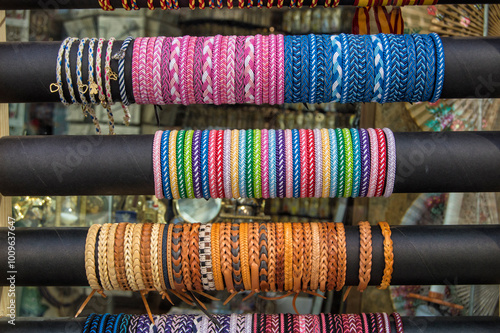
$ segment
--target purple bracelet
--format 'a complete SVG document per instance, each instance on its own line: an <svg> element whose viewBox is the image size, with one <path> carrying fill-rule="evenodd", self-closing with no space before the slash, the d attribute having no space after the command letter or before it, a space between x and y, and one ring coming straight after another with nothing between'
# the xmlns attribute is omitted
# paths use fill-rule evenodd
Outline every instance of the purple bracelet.
<svg viewBox="0 0 500 333"><path fill-rule="evenodd" d="M323 159L322 154L322 141L321 130L317 128L313 130L314 134L315 144L315 197L319 199L322 195L323 179L323 168L322 163Z"/></svg>
<svg viewBox="0 0 500 333"><path fill-rule="evenodd" d="M366 197L368 191L370 172L370 146L369 137L368 133L366 129L359 129L360 136L360 140L361 162L361 179L360 192L359 197Z"/></svg>
<svg viewBox="0 0 500 333"><path fill-rule="evenodd" d="M162 91L163 99L165 104L171 104L172 100L169 89L170 75L169 69L171 42L172 44L172 37L167 37L164 42L162 48L161 76L162 87Z"/></svg>
<svg viewBox="0 0 500 333"><path fill-rule="evenodd" d="M231 143L231 130L227 129L224 131L223 144L223 178L225 197L228 199L232 198L231 177L231 163L230 159Z"/></svg>
<svg viewBox="0 0 500 333"><path fill-rule="evenodd" d="M142 314L139 318L137 328L137 333L149 333L149 326L151 323L151 322L147 314L143 315Z"/></svg>
<svg viewBox="0 0 500 333"><path fill-rule="evenodd" d="M203 48L205 40L205 37L198 37L196 41L195 48L193 68L193 74L194 90L195 100L196 104L204 104L203 97L202 77L203 73Z"/></svg>
<svg viewBox="0 0 500 333"><path fill-rule="evenodd" d="M194 189L194 193L196 198L202 198L201 175L201 130L196 130L193 136L192 161L193 183Z"/></svg>
<svg viewBox="0 0 500 333"><path fill-rule="evenodd" d="M277 159L276 157L277 179L277 195L280 199L285 197L285 151L284 134L284 130L276 130L276 153Z"/></svg>
<svg viewBox="0 0 500 333"><path fill-rule="evenodd" d="M245 52L244 47L245 49L245 42L246 36L238 36L236 40L235 57L235 84L236 104L242 104L245 102L244 85L245 67L244 69Z"/></svg>
<svg viewBox="0 0 500 333"><path fill-rule="evenodd" d="M393 192L394 185L395 181L396 165L396 157L395 140L393 132L388 128L383 128L386 137L387 145L387 165L386 180L386 184L384 196L389 197Z"/></svg>

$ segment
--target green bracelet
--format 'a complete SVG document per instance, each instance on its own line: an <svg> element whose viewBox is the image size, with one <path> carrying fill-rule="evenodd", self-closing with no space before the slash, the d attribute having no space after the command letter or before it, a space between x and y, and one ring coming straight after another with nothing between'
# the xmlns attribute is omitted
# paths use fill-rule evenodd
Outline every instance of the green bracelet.
<svg viewBox="0 0 500 333"><path fill-rule="evenodd" d="M261 129L254 129L253 152L253 161L254 183L254 190L255 198L259 199L262 197L261 176Z"/></svg>
<svg viewBox="0 0 500 333"><path fill-rule="evenodd" d="M344 193L344 188L345 166L345 161L344 141L343 137L342 130L337 128L335 131L337 142L337 162L338 167L337 184L337 197L342 197Z"/></svg>
<svg viewBox="0 0 500 333"><path fill-rule="evenodd" d="M186 130L179 130L177 137L176 146L176 156L177 168L178 186L179 190L180 198L187 198L186 193L186 188L184 168L184 141Z"/></svg>
<svg viewBox="0 0 500 333"><path fill-rule="evenodd" d="M248 198L254 198L253 179L253 156L252 152L253 148L253 130L246 130L246 192Z"/></svg>
<svg viewBox="0 0 500 333"><path fill-rule="evenodd" d="M184 163L185 167L186 187L187 197L191 199L195 199L194 192L193 180L192 165L192 145L194 130L186 131L184 147Z"/></svg>
<svg viewBox="0 0 500 333"><path fill-rule="evenodd" d="M342 129L343 133L345 148L346 157L345 160L345 184L344 197L348 197L352 196L353 174L353 163L354 163L352 142L350 130L346 128Z"/></svg>

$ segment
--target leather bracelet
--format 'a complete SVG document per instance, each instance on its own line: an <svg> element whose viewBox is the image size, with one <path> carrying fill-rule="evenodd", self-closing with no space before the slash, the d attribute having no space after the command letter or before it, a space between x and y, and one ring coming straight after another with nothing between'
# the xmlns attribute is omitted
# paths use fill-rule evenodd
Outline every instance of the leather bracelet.
<svg viewBox="0 0 500 333"><path fill-rule="evenodd" d="M259 234L258 223L253 222L249 224L248 233L249 255L249 261L251 284L251 290L257 292L259 291L259 246Z"/></svg>
<svg viewBox="0 0 500 333"><path fill-rule="evenodd" d="M270 291L276 291L276 247L275 232L276 234L275 227L275 223L272 222L267 224L267 235L268 267L268 282Z"/></svg>
<svg viewBox="0 0 500 333"><path fill-rule="evenodd" d="M284 275L285 273L285 257L284 234L284 223L275 223L276 239L276 282L278 291L284 291L284 287L285 279Z"/></svg>
<svg viewBox="0 0 500 333"><path fill-rule="evenodd" d="M215 290L215 284L213 274L211 254L211 224L201 224L199 231L199 252L201 279L204 290L213 291Z"/></svg>
<svg viewBox="0 0 500 333"><path fill-rule="evenodd" d="M285 248L284 259L284 263L285 291L291 291L293 287L293 237L292 224L287 221L284 225L284 242Z"/></svg>
<svg viewBox="0 0 500 333"><path fill-rule="evenodd" d="M90 286L93 290L102 290L102 288L98 282L96 270L95 253L96 239L100 229L102 225L96 224L92 224L87 233L86 241L85 246L85 267L86 275L88 282Z"/></svg>
<svg viewBox="0 0 500 333"><path fill-rule="evenodd" d="M138 291L139 288L135 280L134 268L133 257L133 236L135 225L131 223L127 223L125 231L124 248L124 257L125 269L127 281L132 291Z"/></svg>
<svg viewBox="0 0 500 333"><path fill-rule="evenodd" d="M311 222L312 240L312 259L311 280L310 287L312 291L316 291L319 286L319 276L321 248L320 239L320 232L318 223L314 222Z"/></svg>
<svg viewBox="0 0 500 333"><path fill-rule="evenodd" d="M190 241L189 248L189 260L190 272L194 291L195 290L202 291L203 289L201 277L200 265L199 246L199 232L201 224L199 223L192 223L191 226L189 241Z"/></svg>
<svg viewBox="0 0 500 333"><path fill-rule="evenodd" d="M319 223L320 237L320 258L319 281L319 289L323 292L327 291L326 287L328 279L328 261L329 253L328 228L326 223Z"/></svg>
<svg viewBox="0 0 500 333"><path fill-rule="evenodd" d="M131 290L128 284L127 279L125 268L125 261L124 246L125 234L126 228L128 223L119 223L116 230L115 234L114 245L114 263L118 284L120 290Z"/></svg>
<svg viewBox="0 0 500 333"><path fill-rule="evenodd" d="M310 223L304 223L303 226L304 250L304 262L302 278L302 291L308 291L312 273L311 274L312 268L312 232Z"/></svg>
<svg viewBox="0 0 500 333"><path fill-rule="evenodd" d="M299 293L301 290L302 277L304 268L304 231L301 223L292 223L293 239L293 292Z"/></svg>
<svg viewBox="0 0 500 333"><path fill-rule="evenodd" d="M152 290L154 287L153 277L151 265L151 236L153 223L145 223L142 228L141 245L141 249L140 258L142 275L143 281L146 287L146 290Z"/></svg>
<svg viewBox="0 0 500 333"><path fill-rule="evenodd" d="M182 227L183 227L181 239L181 255L182 275L183 283L185 286L186 290L193 290L192 283L190 268L190 249L191 241L190 243L191 229L191 223L183 223Z"/></svg>
<svg viewBox="0 0 500 333"><path fill-rule="evenodd" d="M133 266L132 266L134 274L135 280L140 291L146 290L147 289L143 279L141 265L141 241L142 231L144 224L142 223L137 223L134 227L133 233L132 244L132 257L133 261L132 262Z"/></svg>
<svg viewBox="0 0 500 333"><path fill-rule="evenodd" d="M214 278L215 286L216 290L224 290L224 283L222 277L221 267L220 248L219 237L220 223L213 223L211 230L211 237L212 259L212 266Z"/></svg>
<svg viewBox="0 0 500 333"><path fill-rule="evenodd" d="M107 241L107 263L110 282L113 290L119 290L120 288L117 277L115 266L115 256L114 247L116 230L119 225L113 222L110 227L108 236Z"/></svg>
<svg viewBox="0 0 500 333"><path fill-rule="evenodd" d="M99 277L101 284L105 290L111 290L112 288L109 278L109 275L107 263L107 242L109 231L111 225L110 223L106 223L102 225L102 226L99 232L98 243L98 265Z"/></svg>
<svg viewBox="0 0 500 333"><path fill-rule="evenodd" d="M345 284L347 264L347 260L346 241L345 231L343 223L335 223L337 234L337 240L338 248L337 246L338 262L337 285L336 290L339 291L343 288Z"/></svg>
<svg viewBox="0 0 500 333"><path fill-rule="evenodd" d="M166 238L168 227L167 229L165 224L160 224L157 248L158 271L160 283L157 289L159 291L165 291L170 288L167 287L168 275L166 268L166 258L164 249L166 249Z"/></svg>
<svg viewBox="0 0 500 333"><path fill-rule="evenodd" d="M372 263L372 246L371 227L369 222L359 222L360 238L360 252L359 280L358 291L362 292L367 288L370 278Z"/></svg>
<svg viewBox="0 0 500 333"><path fill-rule="evenodd" d="M328 239L329 243L328 247L329 251L328 258L328 263L327 290L330 291L335 289L337 278L338 255L337 248L337 235L334 223L327 223Z"/></svg>
<svg viewBox="0 0 500 333"><path fill-rule="evenodd" d="M386 222L379 222L378 224L381 229L382 234L384 237L383 245L384 247L384 252L385 266L382 281L378 289L385 289L389 287L391 281L393 270L394 259L393 244L391 237L391 232L389 224Z"/></svg>
<svg viewBox="0 0 500 333"><path fill-rule="evenodd" d="M171 254L172 271L173 277L173 283L172 285L173 289L180 291L183 290L187 290L183 280L182 261L182 235L183 229L182 225L173 225L172 233Z"/></svg>
<svg viewBox="0 0 500 333"><path fill-rule="evenodd" d="M226 289L231 293L235 292L232 274L232 266L231 243L231 223L223 222L225 223L220 223L220 250L221 266L222 276L225 282Z"/></svg>
<svg viewBox="0 0 500 333"><path fill-rule="evenodd" d="M239 226L240 240L239 244L240 248L241 271L244 288L246 290L251 290L252 284L251 286L251 281L249 263L248 235L248 223L241 223Z"/></svg>
<svg viewBox="0 0 500 333"><path fill-rule="evenodd" d="M268 273L268 252L267 223L260 223L259 228L259 255L260 259L259 274L259 278L260 290L265 292L269 292Z"/></svg>
<svg viewBox="0 0 500 333"><path fill-rule="evenodd" d="M231 233L230 237L231 243L231 248L232 270L232 280L234 284L234 288L236 292L244 290L244 288L241 271L240 250L240 223L231 223L230 225L231 229Z"/></svg>
<svg viewBox="0 0 500 333"><path fill-rule="evenodd" d="M166 260L167 266L168 279L170 286L171 289L175 289L175 286L173 277L172 256L172 241L173 229L174 225L173 223L169 223L168 228L167 239L166 256L167 262Z"/></svg>

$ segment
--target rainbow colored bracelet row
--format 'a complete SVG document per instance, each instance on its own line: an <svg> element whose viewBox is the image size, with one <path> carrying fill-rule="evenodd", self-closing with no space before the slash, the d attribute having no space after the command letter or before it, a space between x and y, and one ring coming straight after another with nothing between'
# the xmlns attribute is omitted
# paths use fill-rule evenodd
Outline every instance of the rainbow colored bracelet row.
<svg viewBox="0 0 500 333"><path fill-rule="evenodd" d="M257 198L342 197L368 197L391 196L394 187L396 168L396 148L393 132L388 129L345 129L239 130L175 130L157 131L154 137L152 153L155 193L158 198L176 199L187 198Z"/></svg>

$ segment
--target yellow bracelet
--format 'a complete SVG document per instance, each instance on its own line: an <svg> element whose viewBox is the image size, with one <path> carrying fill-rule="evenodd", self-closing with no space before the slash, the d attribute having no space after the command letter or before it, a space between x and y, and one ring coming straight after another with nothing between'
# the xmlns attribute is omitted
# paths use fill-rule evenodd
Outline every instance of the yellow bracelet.
<svg viewBox="0 0 500 333"><path fill-rule="evenodd" d="M143 223L136 223L134 227L133 233L132 248L133 254L132 252L133 260L133 269L135 280L140 291L146 290L147 289L143 279L142 272L140 254L141 253L140 249L142 234Z"/></svg>
<svg viewBox="0 0 500 333"><path fill-rule="evenodd" d="M313 222L309 224L311 224L312 239L312 256L311 254L312 260L311 279L310 286L312 291L316 291L318 289L319 281L319 276L320 254L320 235L319 230L318 223Z"/></svg>
<svg viewBox="0 0 500 333"><path fill-rule="evenodd" d="M239 192L240 194L239 187L239 130L232 130L231 141L231 184L232 194L233 198L240 198Z"/></svg>
<svg viewBox="0 0 500 333"><path fill-rule="evenodd" d="M93 290L102 290L102 287L99 285L96 273L95 256L95 251L96 239L100 229L102 225L98 224L93 224L89 229L87 234L85 248L85 260L86 274L89 285Z"/></svg>
<svg viewBox="0 0 500 333"><path fill-rule="evenodd" d="M120 290L120 285L119 285L116 273L114 259L114 251L115 235L118 224L113 222L110 227L107 242L107 262L109 277L111 284L113 290Z"/></svg>
<svg viewBox="0 0 500 333"><path fill-rule="evenodd" d="M329 134L327 129L321 129L322 148L323 148L322 156L323 160L322 162L323 172L323 180L322 197L327 198L329 197L330 189L331 173L331 161L330 152L331 154L330 147Z"/></svg>
<svg viewBox="0 0 500 333"><path fill-rule="evenodd" d="M105 290L111 290L112 288L111 284L109 280L109 275L107 261L107 243L108 235L111 224L106 223L102 225L99 233L98 248L98 267L101 284Z"/></svg>
<svg viewBox="0 0 500 333"><path fill-rule="evenodd" d="M251 290L251 281L249 263L248 235L248 223L240 223L239 229L240 233L240 252L241 270L242 278L245 290Z"/></svg>
<svg viewBox="0 0 500 333"><path fill-rule="evenodd" d="M220 224L218 223L213 223L211 230L211 242L212 262L212 266L216 290L224 290L224 283L222 279L221 265L220 252L219 236Z"/></svg>
<svg viewBox="0 0 500 333"><path fill-rule="evenodd" d="M172 195L174 199L180 199L179 188L178 190L177 174L176 151L176 146L177 130L173 130L170 132L169 143L169 167L170 183L171 187Z"/></svg>
<svg viewBox="0 0 500 333"><path fill-rule="evenodd" d="M289 222L287 222L283 224L284 226L284 234L285 256L285 268L284 266L285 274L285 291L291 291L293 287L293 251L292 228L292 224Z"/></svg>
<svg viewBox="0 0 500 333"><path fill-rule="evenodd" d="M133 235L135 224L129 222L126 227L125 233L124 246L124 257L127 281L129 285L133 291L138 291L139 288L136 282L133 267L134 267L133 260Z"/></svg>

